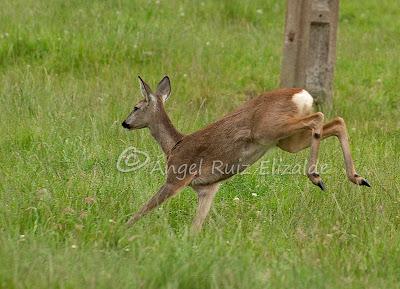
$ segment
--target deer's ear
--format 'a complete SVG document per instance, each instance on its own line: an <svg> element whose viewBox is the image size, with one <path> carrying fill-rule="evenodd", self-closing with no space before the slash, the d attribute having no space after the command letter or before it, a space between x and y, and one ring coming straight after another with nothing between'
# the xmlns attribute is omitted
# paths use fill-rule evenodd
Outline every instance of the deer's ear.
<svg viewBox="0 0 400 289"><path fill-rule="evenodd" d="M157 87L157 91L156 94L160 96L162 96L161 97L164 103L167 100L171 92L171 89L170 80L168 76L164 76L164 77L159 83Z"/></svg>
<svg viewBox="0 0 400 289"><path fill-rule="evenodd" d="M151 89L148 84L144 82L142 78L139 76L138 75L141 91L141 92L146 101L149 102L152 100L153 100L154 96L151 90Z"/></svg>

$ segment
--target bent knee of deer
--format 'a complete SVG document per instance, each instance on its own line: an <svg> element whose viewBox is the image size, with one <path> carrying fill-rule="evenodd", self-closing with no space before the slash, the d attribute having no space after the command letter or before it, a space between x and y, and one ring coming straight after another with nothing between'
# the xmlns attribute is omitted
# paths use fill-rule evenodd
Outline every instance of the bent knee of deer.
<svg viewBox="0 0 400 289"><path fill-rule="evenodd" d="M315 115L315 120L319 122L323 122L324 118L324 114L321 112L316 112Z"/></svg>
<svg viewBox="0 0 400 289"><path fill-rule="evenodd" d="M345 122L343 118L341 117L335 117L334 121L339 125L341 126L345 126Z"/></svg>
<svg viewBox="0 0 400 289"><path fill-rule="evenodd" d="M321 133L320 131L322 127L324 119L324 114L322 112L318 112L314 114L313 117L312 121L309 127L314 130L317 130L317 134L321 135L319 134Z"/></svg>
<svg viewBox="0 0 400 289"><path fill-rule="evenodd" d="M333 120L335 125L334 129L335 133L334 134L339 137L342 134L346 134L346 125L344 119L340 117L337 117Z"/></svg>

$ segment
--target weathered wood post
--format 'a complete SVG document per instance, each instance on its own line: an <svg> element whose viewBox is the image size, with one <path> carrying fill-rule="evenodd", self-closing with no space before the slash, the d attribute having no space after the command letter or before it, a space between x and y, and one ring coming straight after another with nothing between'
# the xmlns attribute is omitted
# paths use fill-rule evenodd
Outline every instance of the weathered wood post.
<svg viewBox="0 0 400 289"><path fill-rule="evenodd" d="M328 108L332 106L332 85L334 69L336 57L336 37L338 18L339 4L339 0L287 0L287 5L285 31L282 68L280 81L282 87L305 87L314 97L318 105Z"/></svg>

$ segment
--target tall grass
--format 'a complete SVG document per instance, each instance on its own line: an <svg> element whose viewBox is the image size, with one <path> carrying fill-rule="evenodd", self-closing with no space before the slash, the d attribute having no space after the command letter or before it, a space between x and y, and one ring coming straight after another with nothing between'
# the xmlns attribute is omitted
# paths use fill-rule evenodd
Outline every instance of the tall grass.
<svg viewBox="0 0 400 289"><path fill-rule="evenodd" d="M152 160L163 160L160 149L147 131L126 132L119 125L139 98L137 74L154 85L165 74L171 76L173 91L166 108L177 127L187 134L220 117L254 94L277 87L280 69L285 7L284 1L72 1L3 0L0 5L0 287L5 288L371 288L399 288L400 270L399 117L398 76L399 72L400 7L390 0L342 1L339 26L334 108L327 116L341 115L347 120L353 153L359 173L371 181L372 189L356 187L346 180L339 146L335 138L323 141L319 160L329 168L323 177L329 191L321 192L302 175L258 174L259 162L247 174L230 179L221 187L203 232L196 238L187 233L196 205L196 195L187 189L130 229L124 227L124 220L151 196L163 182L163 175L148 168L125 174L116 170L116 162L122 150L132 145L148 153ZM275 150L261 159L279 164L302 164L308 156L308 150L294 155Z"/></svg>

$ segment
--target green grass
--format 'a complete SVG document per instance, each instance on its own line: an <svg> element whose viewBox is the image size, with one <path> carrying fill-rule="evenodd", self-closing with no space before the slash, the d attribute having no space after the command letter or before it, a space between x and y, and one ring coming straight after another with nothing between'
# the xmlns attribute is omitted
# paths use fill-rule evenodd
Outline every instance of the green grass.
<svg viewBox="0 0 400 289"><path fill-rule="evenodd" d="M139 98L137 73L153 85L166 73L172 78L173 93L166 108L177 127L184 132L191 132L220 117L247 99L249 94L276 88L279 82L285 8L284 1L159 1L70 1L2 0L0 7L0 288L400 288L400 183L399 179L400 127L399 117L400 31L400 6L389 0L341 1L334 106L328 117L339 115L347 120L354 159L359 173L369 179L373 188L356 187L346 180L339 144L335 139L325 140L321 146L320 161L330 168L323 177L329 191L322 192L301 175L257 175L260 161L246 175L233 177L221 187L203 232L194 238L187 233L197 204L195 195L189 188L129 229L124 226L124 220L147 200L163 182L163 175L147 169L124 174L115 169L119 154L130 145L145 151L154 159L160 158L162 152L147 131L126 132L119 125ZM282 164L302 164L309 151L293 155L275 149L261 160L281 160Z"/></svg>

